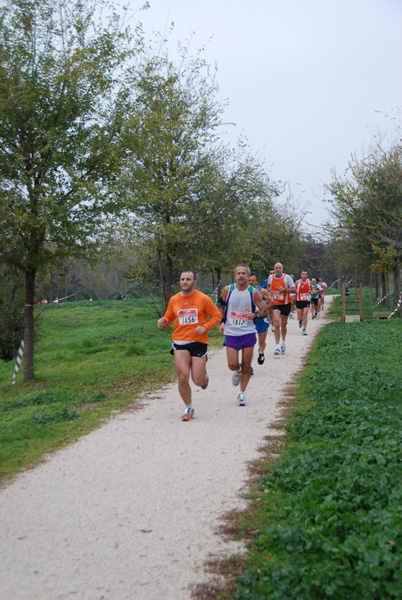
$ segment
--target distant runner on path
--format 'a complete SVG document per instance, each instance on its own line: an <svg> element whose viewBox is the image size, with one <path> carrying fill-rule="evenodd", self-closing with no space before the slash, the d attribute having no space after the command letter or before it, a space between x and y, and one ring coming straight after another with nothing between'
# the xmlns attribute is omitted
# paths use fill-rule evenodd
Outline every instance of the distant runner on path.
<svg viewBox="0 0 402 600"><path fill-rule="evenodd" d="M319 307L318 309L319 301L319 293L322 289L317 282L317 278L312 278L311 283L312 283L311 292L311 307L312 319L316 319L319 315Z"/></svg>
<svg viewBox="0 0 402 600"><path fill-rule="evenodd" d="M291 310L291 303L290 294L296 291L295 285L293 279L288 275L283 272L283 264L278 262L274 266L274 274L269 276L267 286L267 290L272 292L274 302L273 311L275 344L274 356L284 355L286 352L286 339L288 318Z"/></svg>
<svg viewBox="0 0 402 600"><path fill-rule="evenodd" d="M240 385L240 390L237 398L239 406L246 406L245 391L251 375L251 364L254 346L256 342L256 331L255 320L257 316L267 316L267 311L259 291L251 286L248 281L250 270L247 265L242 264L235 266L234 273L235 283L224 287L221 300L222 320L219 333L224 333L228 365L230 370L234 371L232 382L235 386ZM239 361L239 351L241 351L241 361Z"/></svg>
<svg viewBox="0 0 402 600"><path fill-rule="evenodd" d="M172 348L171 352L174 356L175 365L179 380L178 384L179 392L186 406L182 419L184 421L190 421L194 416L194 409L192 405L191 388L189 383L190 373L194 384L206 390L208 384L208 376L206 370L207 351L209 340L207 332L217 326L221 319L221 314L218 308L207 295L195 289L196 281L194 273L190 271L181 272L180 281L181 291L170 298L167 309L164 315L158 322L158 328L167 328L176 319L172 337Z"/></svg>
<svg viewBox="0 0 402 600"><path fill-rule="evenodd" d="M311 300L311 291L312 285L308 276L308 271L306 270L301 271L300 279L296 281L296 302L297 316L299 323L299 328L302 328L302 335L307 335L307 326L308 316Z"/></svg>
<svg viewBox="0 0 402 600"><path fill-rule="evenodd" d="M265 362L265 355L266 339L269 327L270 322L268 316L264 317L255 319L255 325L257 330L259 347L258 348L258 357L257 362L261 365ZM257 277L255 273L251 273L249 277L249 284L255 288L260 292L263 302L266 307L270 303L271 299L269 294L265 287L259 286L258 283Z"/></svg>
<svg viewBox="0 0 402 600"><path fill-rule="evenodd" d="M319 293L318 311L319 313L323 311L324 310L325 292L326 294L327 284L323 281L322 277L318 279L318 284L321 288L321 290Z"/></svg>

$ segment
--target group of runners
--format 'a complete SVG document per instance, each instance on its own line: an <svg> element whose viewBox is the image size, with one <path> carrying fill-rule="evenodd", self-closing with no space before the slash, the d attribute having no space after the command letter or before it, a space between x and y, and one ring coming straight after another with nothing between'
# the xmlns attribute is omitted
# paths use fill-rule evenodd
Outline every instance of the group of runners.
<svg viewBox="0 0 402 600"><path fill-rule="evenodd" d="M274 334L275 342L274 357L286 355L286 340L288 319L296 305L297 317L303 335L307 335L307 322L311 305L312 319L317 318L323 309L326 285L323 280L309 279L307 270L303 270L295 283L293 276L283 273L283 265L277 262L267 278L260 286L255 274L244 264L237 265L234 270L234 283L225 286L216 306L210 297L196 289L196 279L193 271L183 271L180 276L181 291L170 298L165 314L158 321L158 328L167 328L174 322L171 351L173 355L178 376L178 389L185 406L182 421L190 421L194 416L190 380L190 375L195 385L207 389L209 381L206 366L209 339L207 333L219 324L219 333L224 334L228 366L233 373L232 384L239 387L237 401L239 406L246 406L245 392L253 370L252 365L253 351L258 339L258 364L262 365L265 361L266 339L270 323Z"/></svg>

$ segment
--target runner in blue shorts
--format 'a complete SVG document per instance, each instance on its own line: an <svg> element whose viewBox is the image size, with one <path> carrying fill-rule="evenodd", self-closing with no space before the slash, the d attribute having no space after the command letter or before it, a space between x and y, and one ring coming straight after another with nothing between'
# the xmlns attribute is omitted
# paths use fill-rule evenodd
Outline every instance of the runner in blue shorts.
<svg viewBox="0 0 402 600"><path fill-rule="evenodd" d="M223 289L220 304L222 319L219 333L225 333L225 342L229 369L234 372L231 383L236 386L240 384L240 390L237 398L239 406L245 406L246 402L244 394L251 375L251 364L254 346L256 342L256 333L255 320L257 316L266 316L267 312L259 291L251 286L249 286L248 279L250 271L247 265L241 264L236 266L234 273L235 283ZM241 363L239 359L239 351L241 351Z"/></svg>
<svg viewBox="0 0 402 600"><path fill-rule="evenodd" d="M263 318L259 318L255 319L255 325L257 330L259 347L258 350L258 357L257 361L261 366L265 360L265 352L267 332L268 332L270 322L267 314L267 316ZM271 301L270 295L269 294L265 287L259 286L258 283L257 277L255 273L251 273L249 277L249 284L260 291L261 296L264 304L267 307Z"/></svg>

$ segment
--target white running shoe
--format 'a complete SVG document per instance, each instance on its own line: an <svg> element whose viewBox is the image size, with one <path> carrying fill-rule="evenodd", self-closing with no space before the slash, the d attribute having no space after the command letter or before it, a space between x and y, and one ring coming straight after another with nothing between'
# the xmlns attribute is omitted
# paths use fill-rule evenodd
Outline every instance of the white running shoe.
<svg viewBox="0 0 402 600"><path fill-rule="evenodd" d="M295 318L293 312L289 312L291 313L289 315L290 319L294 319Z"/></svg>
<svg viewBox="0 0 402 600"><path fill-rule="evenodd" d="M306 329L303 329L302 331L302 335L306 336L307 334L307 333Z"/></svg>
<svg viewBox="0 0 402 600"><path fill-rule="evenodd" d="M244 394L243 392L240 392L237 397L238 402L238 406L245 406L247 405Z"/></svg>
<svg viewBox="0 0 402 600"><path fill-rule="evenodd" d="M284 341L281 342L280 351L281 355L285 355L286 353L286 345Z"/></svg>
<svg viewBox="0 0 402 600"><path fill-rule="evenodd" d="M279 356L281 352L280 346L278 345L275 346L274 356Z"/></svg>
<svg viewBox="0 0 402 600"><path fill-rule="evenodd" d="M234 386L238 386L240 382L241 378L241 368L239 371L235 371L232 377L232 383Z"/></svg>

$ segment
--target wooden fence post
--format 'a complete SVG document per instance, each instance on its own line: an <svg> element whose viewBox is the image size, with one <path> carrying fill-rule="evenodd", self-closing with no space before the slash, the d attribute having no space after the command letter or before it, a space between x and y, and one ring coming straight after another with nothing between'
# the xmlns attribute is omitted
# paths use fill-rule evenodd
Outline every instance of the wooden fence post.
<svg viewBox="0 0 402 600"><path fill-rule="evenodd" d="M342 320L345 321L346 309L346 300L345 289L345 285L343 282L341 289L342 307Z"/></svg>

